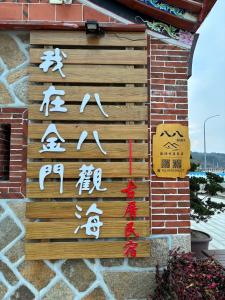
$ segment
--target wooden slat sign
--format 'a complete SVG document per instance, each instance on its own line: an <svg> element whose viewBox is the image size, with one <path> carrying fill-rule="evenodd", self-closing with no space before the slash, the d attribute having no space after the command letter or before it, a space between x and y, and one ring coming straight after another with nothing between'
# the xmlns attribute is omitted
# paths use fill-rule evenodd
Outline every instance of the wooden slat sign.
<svg viewBox="0 0 225 300"><path fill-rule="evenodd" d="M148 145L147 102L147 64L146 41L144 33L106 33L104 37L88 37L85 32L35 31L31 33L31 49L30 84L29 88L28 171L27 196L34 201L27 203L26 216L29 220L26 224L26 238L25 251L27 260L56 259L146 257L150 255L149 241L145 238L149 237L149 205L148 201L149 191Z"/></svg>
<svg viewBox="0 0 225 300"><path fill-rule="evenodd" d="M188 127L180 124L161 124L157 126L156 133L153 138L153 167L154 171L158 177L173 178L184 178L190 168L190 144L188 132Z"/></svg>

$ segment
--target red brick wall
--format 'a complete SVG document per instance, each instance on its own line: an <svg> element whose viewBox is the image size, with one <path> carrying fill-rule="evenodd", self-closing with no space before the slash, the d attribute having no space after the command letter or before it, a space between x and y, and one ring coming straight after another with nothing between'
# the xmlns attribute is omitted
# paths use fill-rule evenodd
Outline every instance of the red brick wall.
<svg viewBox="0 0 225 300"><path fill-rule="evenodd" d="M0 199L17 199L25 197L26 169L26 165L27 131L27 109L21 108L0 108L0 124L11 124L10 149L10 163L9 180L5 181L0 181Z"/></svg>
<svg viewBox="0 0 225 300"><path fill-rule="evenodd" d="M156 125L163 123L178 123L184 125L188 125L188 106L187 83L188 63L189 51L177 47L149 37L148 45L149 43L149 54L150 72L149 76L150 96L150 132L151 140L156 131ZM152 234L166 234L189 233L190 223L189 181L187 177L183 179L157 178L152 172L151 177L151 195L152 217Z"/></svg>
<svg viewBox="0 0 225 300"><path fill-rule="evenodd" d="M32 3L27 3L28 1L19 0L17 4L15 0L0 2L0 20L10 21L44 21L53 22L58 21L81 22L88 19L96 19L100 22L111 22L110 17L107 16L75 1L73 1L74 3L70 5L54 5L47 3L50 2L45 0L43 1L33 0L29 1Z"/></svg>

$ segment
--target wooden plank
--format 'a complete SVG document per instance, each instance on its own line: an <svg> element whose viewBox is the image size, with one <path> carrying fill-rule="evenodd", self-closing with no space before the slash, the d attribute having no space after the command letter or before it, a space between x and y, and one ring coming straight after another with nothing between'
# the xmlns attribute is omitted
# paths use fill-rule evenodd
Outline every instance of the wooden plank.
<svg viewBox="0 0 225 300"><path fill-rule="evenodd" d="M66 113L54 112L50 112L48 117L45 117L44 113L39 111L41 106L37 105L30 105L29 110L29 119L36 120L60 120L75 121L73 120L80 121L105 121L109 122L118 121L142 121L147 120L147 106L137 106L131 107L112 105L104 105L104 110L109 116L108 118L103 115L97 106L90 106L92 105L86 107L83 113L80 113L80 105L67 106L68 111Z"/></svg>
<svg viewBox="0 0 225 300"><path fill-rule="evenodd" d="M76 209L75 205L82 207L83 211L80 213L82 218L86 217L85 213L89 207L93 204L93 202L87 201L79 201L77 202L33 202L27 203L26 208L26 218L50 219L70 219L74 218L74 214ZM124 217L124 214L129 202L125 201L105 201L103 202L101 201L97 203L98 208L102 210L105 218L120 218ZM136 215L137 213L137 218L142 217L149 217L149 201L137 201L136 204L137 210Z"/></svg>
<svg viewBox="0 0 225 300"><path fill-rule="evenodd" d="M220 263L225 261L225 255L217 255L213 256L213 259Z"/></svg>
<svg viewBox="0 0 225 300"><path fill-rule="evenodd" d="M25 243L25 256L26 260L35 260L58 259L66 259L103 258L121 258L126 257L124 253L126 242L122 241L118 241L98 242L90 241L92 242L55 242L49 243L45 242L41 243ZM150 241L138 241L137 252L136 257L150 257Z"/></svg>
<svg viewBox="0 0 225 300"><path fill-rule="evenodd" d="M64 166L64 178L73 178L71 179L79 178L80 170L83 163L88 165L92 164L95 168L102 168L102 178L135 178L148 177L148 162L133 162L132 167L132 175L129 174L129 162L92 162L94 161L88 162L62 162L58 161L57 163L62 163ZM44 162L34 162L28 163L27 174L27 178L39 178L39 172L42 166L47 164L54 165L55 163L46 161ZM46 178L58 178L58 174L51 174ZM107 158L107 156L104 157Z"/></svg>
<svg viewBox="0 0 225 300"><path fill-rule="evenodd" d="M105 159L103 158L112 159L124 159L129 158L129 144L123 143L101 143L103 149L107 152L106 156L100 151L96 143L84 143L80 151L77 151L75 142L70 144L66 143L61 145L67 150L64 152L50 152L38 153L42 148L40 141L39 143L33 143L28 145L28 158L57 159L63 158L63 159L67 158L72 159L93 159L100 158ZM134 160L139 158L148 159L148 143L134 143L132 146L132 156Z"/></svg>
<svg viewBox="0 0 225 300"><path fill-rule="evenodd" d="M60 46L64 45L71 46L94 46L98 47L107 46L120 47L124 46L124 47L128 46L135 47L146 47L147 42L145 33L135 32L130 33L126 32L106 32L104 36L99 37L87 36L85 32L79 31L81 32L69 31L31 31L30 36L30 44L43 45L53 45Z"/></svg>
<svg viewBox="0 0 225 300"><path fill-rule="evenodd" d="M74 231L81 225L86 224L86 220L79 220L75 219L71 222L30 222L26 223L26 239L57 239L64 238L62 239L74 238L72 239L81 238L96 238L93 236L87 236L85 232L85 228L81 229L75 234ZM128 222L128 221L113 220L105 219L105 221L101 220L103 224L100 229L100 233L99 238L125 238L125 228ZM147 237L149 234L149 221L133 221L134 225L135 231L141 237ZM133 234L132 237L136 237Z"/></svg>
<svg viewBox="0 0 225 300"><path fill-rule="evenodd" d="M209 257L211 257L219 264L223 267L225 267L225 251L224 249L222 250L202 250L203 254L204 254Z"/></svg>
<svg viewBox="0 0 225 300"><path fill-rule="evenodd" d="M206 256L210 256L223 255L225 256L225 249L220 249L222 250L202 250L202 251Z"/></svg>
<svg viewBox="0 0 225 300"><path fill-rule="evenodd" d="M102 121L106 122L119 121L147 121L147 106L135 106L131 109L120 103L145 103L147 98L147 87L98 87L97 92L94 84L104 85L109 84L146 84L147 79L146 58L146 52L142 50L121 50L124 46L141 47L146 47L146 40L144 34L122 33L108 33L102 38L88 38L84 32L59 32L53 31L51 32L31 32L31 40L39 45L50 46L56 46L60 39L59 47L63 50L63 39L65 47L64 52L69 56L64 61L63 71L67 78L62 78L59 73L49 70L47 74L43 73L38 67L31 67L30 101L40 105L31 105L29 119L43 121L43 124L31 124L29 128L29 139L39 139L29 146L29 154L38 155L42 162L29 163L28 170L28 177L38 178L40 166L48 163L48 159L57 159L57 155L63 155L58 158L80 159L85 157L93 160L93 157L104 159L129 157L128 143L118 143L118 141L130 139L134 140L133 150L135 159L135 149L138 158L148 157L147 144L135 144L136 140L147 140L148 136L147 125L135 125L131 126L117 125L81 124L81 121ZM41 201L53 198L60 200L65 199L86 198L91 200L78 202L83 209L82 216L82 221L87 220L84 209L90 207L92 198L105 198L126 200L126 195L120 191L128 186L126 181L102 181L101 188L107 188L106 191L94 191L90 196L86 191L79 195L76 185L81 162L63 162L65 167L64 180L64 194L59 194L59 179L46 178L44 191L40 191L38 180L28 182L27 197L39 199L40 202L29 203L26 214L29 218L29 213L39 219L41 213L44 219L50 219L50 221L38 222L28 222L26 239L86 239L85 229L80 229L75 236L74 231L78 225L82 224L81 220L75 219L75 202L47 202L41 203ZM75 258L102 257L124 257L124 248L126 241L114 242L88 242L65 243L26 243L26 259L43 259L47 255L51 259L57 256L63 259L67 257ZM105 208L101 220L104 224L100 232L100 238L124 238L124 230L128 221L123 217L128 201L98 201L98 208ZM39 111L46 85L38 86L31 85L36 81L40 83L64 83L83 84L83 86L64 86L66 106L69 110L66 114L50 113L47 119ZM62 145L70 148L64 153L55 153L35 154L34 151L39 152L40 140L46 130L49 122L59 120L64 124L57 124L57 129L67 143ZM128 162L97 162L95 167L101 167L104 173L103 178L129 178ZM90 102L95 104L87 106L83 115L79 111L81 102L85 93L100 93L105 112L109 113L109 118L103 117L93 98ZM133 162L133 177L148 177L148 165L143 162ZM149 234L149 221L135 220L135 231L146 238ZM138 241L137 257L144 257L149 256L149 241ZM149 202L137 202L137 217L149 217ZM97 130L103 147L108 147L106 152L114 152L106 156L102 155L93 139L92 130ZM142 197L148 197L148 182L137 182L136 199ZM75 147L82 130L88 130L88 140L82 146L82 150L78 152ZM31 49L31 62L39 64L44 49ZM125 66L127 65L142 65L142 68L133 68L131 73ZM106 50L86 48L90 46L101 47L113 47ZM40 40L40 36L46 38L46 43ZM76 49L67 49L67 45L76 47ZM64 36L68 34L73 38L69 40ZM78 121L79 125L69 124L69 120L73 123ZM39 206L44 203L47 207ZM92 147L94 154L90 153ZM52 42L52 37L57 39ZM122 148L122 157L120 152Z"/></svg>
<svg viewBox="0 0 225 300"><path fill-rule="evenodd" d="M101 97L102 103L107 102L118 102L122 103L133 102L140 103L147 102L147 87L106 87L97 86L99 87L87 86L65 86L59 85L61 86L57 86L57 89L61 89L65 91L65 96L62 97L65 102L77 102L81 103L85 94L87 93L91 94L98 93ZM30 101L43 101L43 92L49 87L43 86L36 86L30 84L29 89L29 97L28 95ZM95 98L91 96L90 103L96 103Z"/></svg>
<svg viewBox="0 0 225 300"><path fill-rule="evenodd" d="M112 65L147 65L147 52L144 50L115 50L83 49L61 49L67 56L67 58L63 60L63 64L76 64L81 65L79 64L90 65ZM30 48L30 62L39 64L42 62L41 58L46 50L47 49L41 48Z"/></svg>
<svg viewBox="0 0 225 300"><path fill-rule="evenodd" d="M111 141L120 140L126 140L130 139L135 140L148 140L148 134L147 125L111 125L103 124L105 125L93 124L56 124L57 129L61 136L66 140L78 140L83 130L85 130L89 133L86 140L93 140L92 131L97 130L101 141L106 140L113 140ZM45 132L47 128L47 124L29 124L28 129L28 135L30 139L37 139L40 141ZM83 147L85 146L85 142L82 146Z"/></svg>
<svg viewBox="0 0 225 300"><path fill-rule="evenodd" d="M81 66L65 65L62 70L66 77L64 79L59 72L53 72L50 70L46 73L37 67L29 67L29 71L30 75L29 80L32 82L51 82L77 83L86 83L84 84L93 83L100 83L98 84L113 83L123 84L130 83L136 83L145 84L147 81L147 69L135 69L131 72L127 69L122 66L105 66L101 65L95 66L83 65Z"/></svg>
<svg viewBox="0 0 225 300"><path fill-rule="evenodd" d="M127 182L102 182L102 188L107 188L107 191L94 191L91 195L84 191L81 196L78 194L78 190L75 186L76 182L75 180L70 182L64 181L63 187L64 185L64 192L60 195L59 188L59 182L45 182L45 189L42 191L40 190L38 182L27 182L27 197L30 198L44 199L47 198L105 198L103 197L110 198L126 198L126 194L121 192L121 190L127 187ZM148 182L136 182L137 187L138 187L135 191L135 198L142 197L148 197L149 193L149 187Z"/></svg>

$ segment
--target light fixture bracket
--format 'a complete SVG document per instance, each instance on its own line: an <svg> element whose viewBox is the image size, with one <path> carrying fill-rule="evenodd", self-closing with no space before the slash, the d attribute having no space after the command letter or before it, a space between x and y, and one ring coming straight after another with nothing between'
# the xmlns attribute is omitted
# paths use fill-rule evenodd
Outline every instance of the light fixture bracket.
<svg viewBox="0 0 225 300"><path fill-rule="evenodd" d="M88 20L85 22L85 26L86 34L87 34L96 35L94 36L104 35L105 32L104 31L96 20Z"/></svg>

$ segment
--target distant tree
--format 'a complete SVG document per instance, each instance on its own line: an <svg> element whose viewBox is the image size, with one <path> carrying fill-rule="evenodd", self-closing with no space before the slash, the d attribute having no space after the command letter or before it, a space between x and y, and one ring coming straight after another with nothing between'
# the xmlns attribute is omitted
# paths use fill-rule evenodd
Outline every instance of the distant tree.
<svg viewBox="0 0 225 300"><path fill-rule="evenodd" d="M203 221L206 222L214 215L225 211L225 203L218 203L211 200L211 197L217 195L218 192L224 192L225 189L219 184L223 182L223 178L213 173L206 173L206 178L200 177L190 177L190 198L191 204L190 202L191 210L191 219L197 222ZM208 196L203 197L199 197L200 193L200 184L206 184L204 189Z"/></svg>
<svg viewBox="0 0 225 300"><path fill-rule="evenodd" d="M223 182L223 177L221 177L213 173L207 173L207 182L205 186L205 190L208 194L212 196L217 195L217 192L223 192L224 190L224 188L219 184Z"/></svg>
<svg viewBox="0 0 225 300"><path fill-rule="evenodd" d="M197 169L200 165L200 163L192 162L191 165L191 167L189 171L192 172L196 171Z"/></svg>

